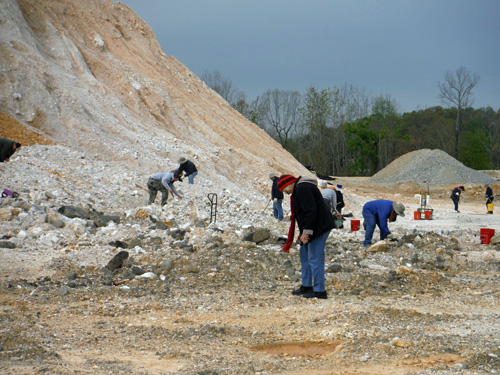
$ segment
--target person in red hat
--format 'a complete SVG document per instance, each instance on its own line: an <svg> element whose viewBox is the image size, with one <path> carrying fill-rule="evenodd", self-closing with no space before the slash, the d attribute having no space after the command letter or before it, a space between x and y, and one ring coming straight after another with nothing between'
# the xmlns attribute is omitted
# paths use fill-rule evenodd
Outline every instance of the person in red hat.
<svg viewBox="0 0 500 375"><path fill-rule="evenodd" d="M298 241L300 245L300 259L301 263L302 283L300 287L292 292L293 295L301 295L306 298L314 298L327 299L327 293L325 287L325 245L330 232L335 226L333 217L325 203L317 184L317 180L304 176L295 177L290 175L282 175L277 182L279 190L290 195L291 222L287 241L282 250L288 253L293 241L296 220L299 230Z"/></svg>

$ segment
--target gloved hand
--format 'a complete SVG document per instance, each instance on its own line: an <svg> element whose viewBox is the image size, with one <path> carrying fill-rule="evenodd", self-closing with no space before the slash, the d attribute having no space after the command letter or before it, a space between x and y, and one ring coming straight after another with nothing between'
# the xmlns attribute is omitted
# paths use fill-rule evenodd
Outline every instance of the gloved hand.
<svg viewBox="0 0 500 375"><path fill-rule="evenodd" d="M397 239L392 233L388 235L387 238L388 239L390 240L388 241L395 242L397 241Z"/></svg>
<svg viewBox="0 0 500 375"><path fill-rule="evenodd" d="M275 203L277 203L278 199L276 198L274 198L273 201Z"/></svg>

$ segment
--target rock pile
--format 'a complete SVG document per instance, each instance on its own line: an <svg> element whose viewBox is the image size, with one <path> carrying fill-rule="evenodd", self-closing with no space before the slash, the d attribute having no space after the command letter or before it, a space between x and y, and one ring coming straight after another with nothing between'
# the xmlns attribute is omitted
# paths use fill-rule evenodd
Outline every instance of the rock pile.
<svg viewBox="0 0 500 375"><path fill-rule="evenodd" d="M467 167L445 152L438 149L433 150L427 149L423 149L407 153L395 160L386 167L371 177L370 181L377 183L393 183L416 182L427 184L463 184L467 183L476 184L495 184L498 182L486 174Z"/></svg>

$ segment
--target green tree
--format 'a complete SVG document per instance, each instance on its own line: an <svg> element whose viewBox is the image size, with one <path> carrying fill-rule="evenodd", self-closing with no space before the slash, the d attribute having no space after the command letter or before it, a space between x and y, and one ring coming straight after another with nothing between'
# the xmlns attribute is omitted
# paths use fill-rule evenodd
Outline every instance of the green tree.
<svg viewBox="0 0 500 375"><path fill-rule="evenodd" d="M356 121L354 124L350 123L345 124L344 129L346 137L346 142L348 150L351 152L352 158L351 162L348 167L351 174L355 176L364 176L374 174L377 170L379 159L379 140L380 138L379 133L371 129L373 121L373 117L369 117Z"/></svg>

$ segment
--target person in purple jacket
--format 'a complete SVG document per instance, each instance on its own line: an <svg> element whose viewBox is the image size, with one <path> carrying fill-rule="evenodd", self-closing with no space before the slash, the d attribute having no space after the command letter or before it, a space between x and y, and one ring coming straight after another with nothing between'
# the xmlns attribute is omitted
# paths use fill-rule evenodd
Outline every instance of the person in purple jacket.
<svg viewBox="0 0 500 375"><path fill-rule="evenodd" d="M375 226L378 226L380 231L380 240L386 239L390 234L388 226L388 222L395 222L398 215L404 217L405 206L401 203L397 203L389 200L374 200L366 203L363 207L362 213L364 220L365 235L364 246L370 246L375 228Z"/></svg>

